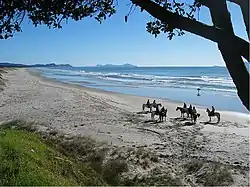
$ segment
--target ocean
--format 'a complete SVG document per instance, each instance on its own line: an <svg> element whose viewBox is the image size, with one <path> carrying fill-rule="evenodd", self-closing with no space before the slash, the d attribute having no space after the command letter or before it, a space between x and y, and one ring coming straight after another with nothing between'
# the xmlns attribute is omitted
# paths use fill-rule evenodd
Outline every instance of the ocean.
<svg viewBox="0 0 250 187"><path fill-rule="evenodd" d="M242 104L237 95L235 86L226 68L224 67L132 67L127 68L119 67L74 67L72 68L63 69L47 68L37 68L44 77L51 78L64 82L81 85L86 87L95 88L121 93L160 98L189 103L191 103L211 108L211 106L215 106L216 109L234 111L248 113L248 112ZM197 96L197 89L200 88L200 96Z"/></svg>

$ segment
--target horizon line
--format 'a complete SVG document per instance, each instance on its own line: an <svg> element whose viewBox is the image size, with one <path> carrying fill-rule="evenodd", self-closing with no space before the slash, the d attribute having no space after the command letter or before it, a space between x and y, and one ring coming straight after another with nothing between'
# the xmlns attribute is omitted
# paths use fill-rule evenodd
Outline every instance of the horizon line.
<svg viewBox="0 0 250 187"><path fill-rule="evenodd" d="M125 64L129 64L137 67L227 67L224 65L215 65L217 64L213 65L183 65L185 64L179 65L139 65L127 63L121 64L115 64L109 63L112 65L114 65L121 66ZM75 65L71 63L61 63L51 62L47 62L41 63L43 62L34 63L30 64L30 63L17 62L5 61L0 61L0 64L3 63L21 64L27 65L44 64L48 64L55 63L57 65L68 64L74 67L96 67L98 65L106 65L107 63L91 65Z"/></svg>

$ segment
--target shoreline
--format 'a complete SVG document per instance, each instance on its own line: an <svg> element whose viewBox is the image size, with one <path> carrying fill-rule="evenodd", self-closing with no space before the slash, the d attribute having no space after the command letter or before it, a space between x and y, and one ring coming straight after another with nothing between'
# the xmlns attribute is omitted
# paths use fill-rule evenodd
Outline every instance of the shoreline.
<svg viewBox="0 0 250 187"><path fill-rule="evenodd" d="M181 102L192 103L200 106L207 107L215 106L216 109L222 111L232 111L249 114L249 113L243 105L239 98L235 87L231 79L227 76L226 72L220 71L212 73L209 69L204 69L204 75L199 72L193 72L194 74L190 74L191 69L184 69L182 74L178 69L169 71L168 69L156 70L155 69L149 70L145 70L143 69L130 71L130 70L124 72L120 69L110 70L104 70L96 68L73 68L72 70L54 69L48 69L37 69L41 71L43 76L50 78L54 78L60 81L67 82L75 84L79 84L85 87L95 88L114 92L147 97L153 97L172 101ZM201 97L197 97L197 88L201 87ZM78 83L75 81L85 81L89 83ZM198 71L203 71L202 69Z"/></svg>
<svg viewBox="0 0 250 187"><path fill-rule="evenodd" d="M90 91L95 92L100 92L108 94L110 93L111 94L123 96L128 96L141 98L145 98L145 102L143 103L146 103L147 99L150 99L152 102L154 99L157 100L164 101L171 104L176 104L176 108L178 106L183 106L183 102L177 100L173 100L168 98L155 97L147 96L142 96L131 94L122 93L113 91L109 91L99 88L93 88L85 86L79 84L75 84L70 82L65 82L58 80L54 78L49 78L42 75L42 73L36 70L36 72L32 70L28 69L24 69L31 74L31 75L36 76L42 80L49 81L51 81L55 83L64 85L71 86L75 88L79 88L81 89ZM249 111L248 113L236 111L226 110L217 109L216 111L224 113L230 115L240 115L243 117L248 117L250 121L249 115ZM191 105L196 107L197 108L205 110L212 106L207 106L194 103L187 103L187 105L191 104Z"/></svg>

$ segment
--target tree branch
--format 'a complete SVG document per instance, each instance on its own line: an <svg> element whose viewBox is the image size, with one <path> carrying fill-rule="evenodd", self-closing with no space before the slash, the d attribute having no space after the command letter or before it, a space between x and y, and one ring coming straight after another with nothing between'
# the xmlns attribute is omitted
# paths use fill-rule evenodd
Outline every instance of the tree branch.
<svg viewBox="0 0 250 187"><path fill-rule="evenodd" d="M182 29L189 32L218 43L219 41L219 35L223 35L227 37L229 41L235 48L235 50L249 62L249 43L246 41L225 31L220 28L212 27L214 26L209 26L200 22L184 17L169 11L165 9L151 0L131 0L133 3L139 6L145 10L154 17L176 28Z"/></svg>

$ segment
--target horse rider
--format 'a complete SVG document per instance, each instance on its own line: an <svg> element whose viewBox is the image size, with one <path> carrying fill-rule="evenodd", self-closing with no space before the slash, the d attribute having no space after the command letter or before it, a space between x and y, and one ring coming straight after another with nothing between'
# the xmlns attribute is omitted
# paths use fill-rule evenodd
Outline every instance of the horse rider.
<svg viewBox="0 0 250 187"><path fill-rule="evenodd" d="M156 103L155 99L153 102L154 106Z"/></svg>
<svg viewBox="0 0 250 187"><path fill-rule="evenodd" d="M192 110L193 114L194 114L198 113L197 112L195 107L194 106Z"/></svg>
<svg viewBox="0 0 250 187"><path fill-rule="evenodd" d="M186 102L185 104L184 102L183 108L187 108Z"/></svg>
<svg viewBox="0 0 250 187"><path fill-rule="evenodd" d="M156 109L156 115L159 115L160 111L159 110L159 106L157 104Z"/></svg>
<svg viewBox="0 0 250 187"><path fill-rule="evenodd" d="M160 111L162 113L166 112L165 111L165 110L164 106L163 106Z"/></svg>
<svg viewBox="0 0 250 187"><path fill-rule="evenodd" d="M215 112L215 109L213 105L212 108L210 115L211 113L211 116L213 116Z"/></svg>
<svg viewBox="0 0 250 187"><path fill-rule="evenodd" d="M190 103L189 110L191 111L193 107L192 106Z"/></svg>
<svg viewBox="0 0 250 187"><path fill-rule="evenodd" d="M188 118L190 113L191 116L192 112L192 108L193 108L191 104L190 105L188 109Z"/></svg>
<svg viewBox="0 0 250 187"><path fill-rule="evenodd" d="M150 102L148 98L146 105L149 107L150 107Z"/></svg>

